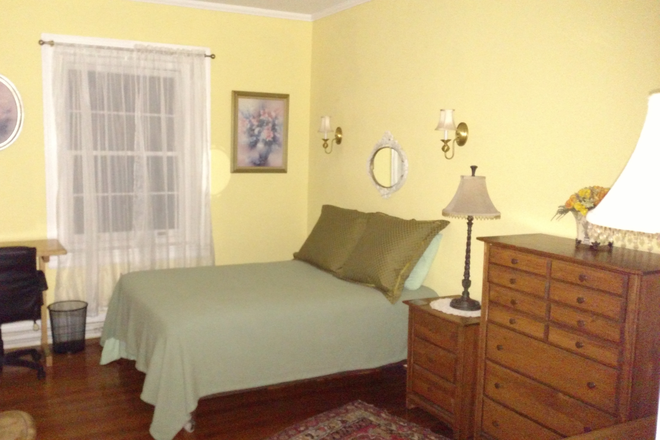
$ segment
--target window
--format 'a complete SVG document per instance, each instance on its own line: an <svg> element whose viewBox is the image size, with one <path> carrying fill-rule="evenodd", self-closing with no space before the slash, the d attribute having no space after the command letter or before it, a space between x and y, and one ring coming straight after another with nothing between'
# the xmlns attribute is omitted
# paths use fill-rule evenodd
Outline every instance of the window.
<svg viewBox="0 0 660 440"><path fill-rule="evenodd" d="M106 307L115 284L121 274L137 270L214 264L210 214L209 165L209 97L208 76L209 62L201 49L144 46L128 42L90 40L73 37L43 35L43 39L56 41L53 46L42 46L44 81L49 237L56 238L69 250L66 256L58 257L55 299L86 299L90 316Z"/></svg>
<svg viewBox="0 0 660 440"><path fill-rule="evenodd" d="M89 87L93 164L94 168L96 197L94 209L99 221L99 233L133 231L134 205L141 202L134 190L145 180L149 199L148 228L154 231L175 231L180 223L175 214L178 210L177 197L180 187L177 183L177 169L180 158L174 149L174 101L176 94L176 84L173 78L166 76L125 74L105 72L70 70L70 93L67 102L68 125L75 127L69 134L71 141L68 146L73 164L73 230L76 235L85 233L85 192L83 175L82 132L78 126L84 118L79 103L80 87ZM135 105L138 86L148 95L146 101L148 107L145 115L139 116ZM136 138L139 134L136 129L136 121L139 117L143 118L144 151L136 151ZM82 81L79 75L87 75L87 81Z"/></svg>

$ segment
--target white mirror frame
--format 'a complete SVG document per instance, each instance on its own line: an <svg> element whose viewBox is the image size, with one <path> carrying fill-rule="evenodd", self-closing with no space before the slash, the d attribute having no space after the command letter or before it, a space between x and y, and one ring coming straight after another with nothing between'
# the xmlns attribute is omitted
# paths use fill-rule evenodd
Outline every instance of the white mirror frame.
<svg viewBox="0 0 660 440"><path fill-rule="evenodd" d="M4 76L0 74L0 150L5 149L16 140L22 128L24 115L22 101L18 91L11 81Z"/></svg>
<svg viewBox="0 0 660 440"><path fill-rule="evenodd" d="M375 144L371 152L367 161L367 172L372 181L372 182L383 198L387 198L400 189L404 184L407 178L408 170L408 160L403 150L398 143L394 139L392 134L387 130L383 135L382 139ZM398 153L400 159L398 164L393 164L392 169L395 170L399 170L399 178L396 183L389 187L382 186L377 180L374 174L373 167L374 160L377 152L385 148L390 148Z"/></svg>

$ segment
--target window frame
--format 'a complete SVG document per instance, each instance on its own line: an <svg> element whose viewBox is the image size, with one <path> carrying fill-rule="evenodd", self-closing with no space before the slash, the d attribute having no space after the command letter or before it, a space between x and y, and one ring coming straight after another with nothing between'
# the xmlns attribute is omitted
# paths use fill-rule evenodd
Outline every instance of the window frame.
<svg viewBox="0 0 660 440"><path fill-rule="evenodd" d="M58 177L58 166L55 119L54 111L52 82L53 74L53 52L48 45L42 45L42 78L43 84L45 157L46 179L47 238L58 238L57 219L57 195L59 186ZM88 37L43 33L40 38L44 41L52 41L62 43L132 49L139 45L148 45L152 47L161 47L171 49L193 49L202 50L209 56L211 52L209 47L204 47L177 45L129 40L122 40ZM207 57L205 61L207 83L206 110L208 123L207 132L208 139L211 139L211 133L210 114L211 110L210 63L211 58ZM172 230L159 230L154 228L154 233L161 236L165 234L172 234ZM55 263L51 262L50 267L55 267ZM203 177L208 180L208 174ZM208 173L209 169L203 172Z"/></svg>

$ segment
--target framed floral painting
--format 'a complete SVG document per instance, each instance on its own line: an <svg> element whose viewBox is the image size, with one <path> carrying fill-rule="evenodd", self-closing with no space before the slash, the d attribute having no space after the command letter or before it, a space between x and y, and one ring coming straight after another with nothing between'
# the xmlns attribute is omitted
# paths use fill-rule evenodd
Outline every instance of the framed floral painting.
<svg viewBox="0 0 660 440"><path fill-rule="evenodd" d="M238 91L233 91L232 101L233 105L232 136L233 149L232 160L232 172L260 172L287 173L287 143L288 121L288 107L289 95L283 94L261 93Z"/></svg>
<svg viewBox="0 0 660 440"><path fill-rule="evenodd" d="M21 99L17 89L8 78L0 74L0 151L13 143L17 138L21 130L23 122L23 108Z"/></svg>

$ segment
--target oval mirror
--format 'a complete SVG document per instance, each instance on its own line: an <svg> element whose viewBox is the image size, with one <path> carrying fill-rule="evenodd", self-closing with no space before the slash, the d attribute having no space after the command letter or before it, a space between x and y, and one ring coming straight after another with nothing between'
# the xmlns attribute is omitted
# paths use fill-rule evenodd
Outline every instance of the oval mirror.
<svg viewBox="0 0 660 440"><path fill-rule="evenodd" d="M23 123L23 108L21 99L17 89L6 77L0 74L0 151L13 143L20 133Z"/></svg>
<svg viewBox="0 0 660 440"><path fill-rule="evenodd" d="M367 162L367 170L372 182L383 198L387 198L402 187L407 177L408 169L408 162L405 154L399 145L394 139L390 132L385 132L383 137L374 147Z"/></svg>

